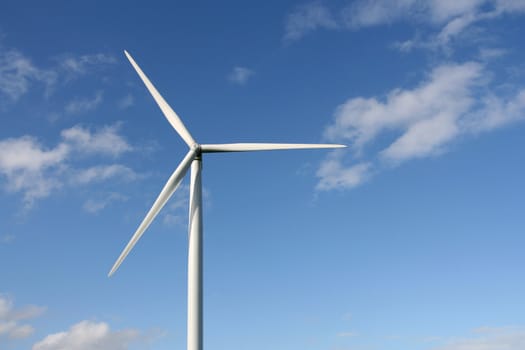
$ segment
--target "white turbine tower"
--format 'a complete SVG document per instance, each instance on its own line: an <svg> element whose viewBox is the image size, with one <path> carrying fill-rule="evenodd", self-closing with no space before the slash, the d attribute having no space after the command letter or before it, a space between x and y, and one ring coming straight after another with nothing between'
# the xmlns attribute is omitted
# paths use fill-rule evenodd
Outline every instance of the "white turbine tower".
<svg viewBox="0 0 525 350"><path fill-rule="evenodd" d="M189 241L188 264L188 304L187 327L187 350L203 350L202 295L202 240L202 203L201 166L203 153L230 152L258 151L271 150L334 148L341 148L347 146L332 144L302 144L256 143L206 144L201 145L195 141L178 116L166 102L127 51L124 52L169 122L189 147L189 151L170 177L149 211L111 269L108 276L112 275L119 267L134 246L177 188L191 165L190 197L189 204Z"/></svg>

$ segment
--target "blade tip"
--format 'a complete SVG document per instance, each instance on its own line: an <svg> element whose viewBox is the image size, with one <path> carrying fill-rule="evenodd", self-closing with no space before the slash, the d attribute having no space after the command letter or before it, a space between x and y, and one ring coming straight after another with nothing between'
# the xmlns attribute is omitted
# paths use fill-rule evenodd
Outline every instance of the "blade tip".
<svg viewBox="0 0 525 350"><path fill-rule="evenodd" d="M120 266L120 262L119 264L118 262L114 264L109 272L107 276L109 277L113 277L111 276L117 271Z"/></svg>
<svg viewBox="0 0 525 350"><path fill-rule="evenodd" d="M134 61L132 57L127 50L124 50L125 55L130 62L134 62Z"/></svg>
<svg viewBox="0 0 525 350"><path fill-rule="evenodd" d="M113 267L108 274L107 276L108 278L112 277L113 273L114 275L115 270Z"/></svg>

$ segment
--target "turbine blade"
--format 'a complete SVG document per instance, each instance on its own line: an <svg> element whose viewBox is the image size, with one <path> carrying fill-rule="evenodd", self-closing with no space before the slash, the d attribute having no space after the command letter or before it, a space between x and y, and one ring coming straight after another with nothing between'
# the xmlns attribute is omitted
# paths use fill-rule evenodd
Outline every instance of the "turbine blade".
<svg viewBox="0 0 525 350"><path fill-rule="evenodd" d="M226 152L236 152L257 151L278 150L301 149L315 149L338 148L343 148L347 147L346 145L334 144L296 144L274 143L233 143L229 144L213 144L201 145L201 150L203 153Z"/></svg>
<svg viewBox="0 0 525 350"><path fill-rule="evenodd" d="M196 148L191 148L179 165L170 177L158 197L138 228L116 261L108 275L109 278L119 267L123 261L151 223L168 200L178 187L181 182L197 152Z"/></svg>
<svg viewBox="0 0 525 350"><path fill-rule="evenodd" d="M196 143L191 135L184 125L179 117L168 104L160 94L151 82L131 56L127 51L124 51L128 59L138 74L150 93L153 97L167 119L172 126L187 144L190 148Z"/></svg>

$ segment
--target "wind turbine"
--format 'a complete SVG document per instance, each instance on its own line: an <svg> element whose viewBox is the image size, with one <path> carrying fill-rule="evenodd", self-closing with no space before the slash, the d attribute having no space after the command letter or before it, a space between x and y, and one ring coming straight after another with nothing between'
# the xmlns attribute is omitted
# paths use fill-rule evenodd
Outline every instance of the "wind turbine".
<svg viewBox="0 0 525 350"><path fill-rule="evenodd" d="M294 144L272 143L240 143L218 144L200 144L196 142L177 115L160 94L127 51L123 51L165 116L168 121L188 146L189 150L170 177L149 211L116 261L108 275L111 276L116 271L148 227L178 187L191 165L190 185L189 218L188 287L187 343L187 350L203 350L202 291L203 272L202 259L203 230L202 223L202 186L201 181L202 153L236 152L296 149L309 149L342 148L347 146L334 144Z"/></svg>

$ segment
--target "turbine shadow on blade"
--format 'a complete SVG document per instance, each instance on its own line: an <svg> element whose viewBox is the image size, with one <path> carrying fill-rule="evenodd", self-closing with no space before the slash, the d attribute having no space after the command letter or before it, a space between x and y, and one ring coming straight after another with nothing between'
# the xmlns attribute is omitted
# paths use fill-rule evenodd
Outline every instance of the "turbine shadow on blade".
<svg viewBox="0 0 525 350"><path fill-rule="evenodd" d="M279 150L306 149L320 149L341 148L347 146L336 144L298 144L276 143L247 143L207 144L199 145L188 131L180 118L164 99L138 65L127 51L124 53L152 96L166 118L175 130L190 148L188 152L170 177L147 214L114 264L108 275L110 276L114 274L142 236L151 223L178 187L191 166L190 204L188 270L188 350L202 350L202 194L201 173L202 153L241 152Z"/></svg>

